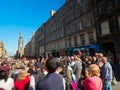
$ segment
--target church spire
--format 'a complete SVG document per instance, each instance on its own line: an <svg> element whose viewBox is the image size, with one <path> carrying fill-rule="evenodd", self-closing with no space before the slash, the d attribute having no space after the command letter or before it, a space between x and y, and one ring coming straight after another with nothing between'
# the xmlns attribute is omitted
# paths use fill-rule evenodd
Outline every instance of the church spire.
<svg viewBox="0 0 120 90"><path fill-rule="evenodd" d="M20 32L20 34L18 42L18 55L20 59L23 55L24 53L24 48L23 41L22 32Z"/></svg>
<svg viewBox="0 0 120 90"><path fill-rule="evenodd" d="M22 38L22 32L20 32L20 38Z"/></svg>

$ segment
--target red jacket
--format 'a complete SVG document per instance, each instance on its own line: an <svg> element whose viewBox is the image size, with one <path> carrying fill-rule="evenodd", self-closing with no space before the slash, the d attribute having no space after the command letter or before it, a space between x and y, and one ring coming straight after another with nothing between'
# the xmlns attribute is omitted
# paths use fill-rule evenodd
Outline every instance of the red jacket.
<svg viewBox="0 0 120 90"><path fill-rule="evenodd" d="M22 80L17 80L14 82L15 90L28 90L29 87L30 79L28 75L25 79L25 80L20 81Z"/></svg>

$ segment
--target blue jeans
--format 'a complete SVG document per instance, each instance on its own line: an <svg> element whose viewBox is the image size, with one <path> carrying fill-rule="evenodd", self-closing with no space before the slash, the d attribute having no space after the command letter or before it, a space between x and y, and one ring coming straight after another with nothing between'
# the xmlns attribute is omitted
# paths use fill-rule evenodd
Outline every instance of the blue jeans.
<svg viewBox="0 0 120 90"><path fill-rule="evenodd" d="M103 84L103 90L112 90L111 80L105 80Z"/></svg>

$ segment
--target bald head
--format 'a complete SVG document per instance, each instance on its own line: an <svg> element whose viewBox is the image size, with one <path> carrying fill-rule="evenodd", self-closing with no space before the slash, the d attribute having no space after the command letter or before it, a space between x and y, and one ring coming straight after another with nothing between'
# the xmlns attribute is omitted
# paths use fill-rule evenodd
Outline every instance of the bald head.
<svg viewBox="0 0 120 90"><path fill-rule="evenodd" d="M107 62L107 58L106 57L102 57L102 61L103 63Z"/></svg>

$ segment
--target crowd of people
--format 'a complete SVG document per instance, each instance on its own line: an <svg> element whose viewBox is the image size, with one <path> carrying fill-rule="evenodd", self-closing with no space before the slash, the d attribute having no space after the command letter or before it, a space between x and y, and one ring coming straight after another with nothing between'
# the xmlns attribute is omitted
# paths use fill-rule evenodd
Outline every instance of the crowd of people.
<svg viewBox="0 0 120 90"><path fill-rule="evenodd" d="M71 56L67 56L53 57L54 56L48 57L48 56L41 58L37 59L33 59L27 60L28 59L22 60L1 60L0 63L0 90L112 90L111 81L112 81L113 73L112 67L110 63L108 62L110 61L108 57L105 56L101 53L95 53L95 55L94 56L84 55L75 54Z"/></svg>

